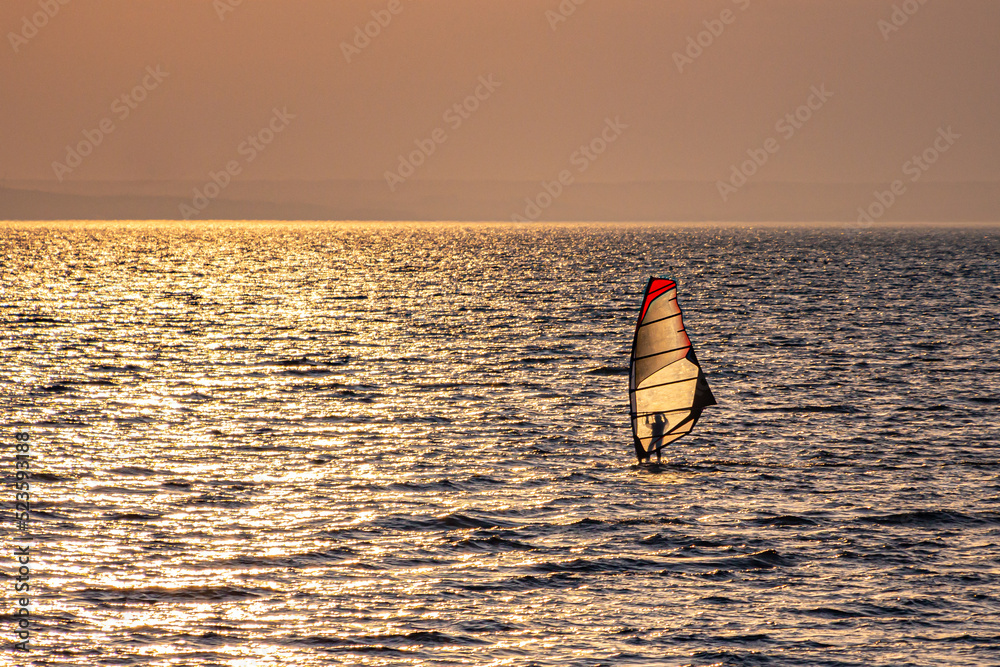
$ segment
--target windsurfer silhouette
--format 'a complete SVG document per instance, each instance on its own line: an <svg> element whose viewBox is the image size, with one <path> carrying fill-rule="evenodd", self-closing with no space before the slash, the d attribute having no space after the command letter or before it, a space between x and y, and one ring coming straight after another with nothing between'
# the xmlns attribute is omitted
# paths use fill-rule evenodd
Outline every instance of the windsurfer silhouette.
<svg viewBox="0 0 1000 667"><path fill-rule="evenodd" d="M651 433L652 437L650 444L651 448L657 442L659 445L656 450L657 460L657 464L660 464L661 460L662 437L664 433L666 422L662 414L658 413L654 416ZM651 452L647 454L647 460L651 460Z"/></svg>

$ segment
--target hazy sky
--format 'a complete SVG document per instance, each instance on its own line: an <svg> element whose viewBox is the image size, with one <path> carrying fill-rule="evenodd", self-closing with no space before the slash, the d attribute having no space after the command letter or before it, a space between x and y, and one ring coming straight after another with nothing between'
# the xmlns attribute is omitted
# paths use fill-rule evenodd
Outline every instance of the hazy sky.
<svg viewBox="0 0 1000 667"><path fill-rule="evenodd" d="M0 21L5 36L0 63L0 178L56 180L52 162L66 160L66 146L85 141L104 120L115 127L64 179L199 179L234 160L253 179L382 179L419 140L446 138L416 171L414 179L550 179L571 166L575 150L600 136L608 118L619 123L614 140L578 180L718 180L772 137L777 147L757 178L764 181L877 182L895 179L908 159L934 145L940 127L960 136L927 175L928 180L1000 180L1000 0L670 0L426 0L242 0L122 0L3 0ZM832 97L811 99L815 108L793 133L775 124L824 87ZM270 125L281 130L261 152L242 142ZM388 24L345 56L360 29L379 17ZM481 97L463 119L450 109L478 91ZM121 99L145 80L142 102ZM560 5L575 10L568 16L558 15Z"/></svg>

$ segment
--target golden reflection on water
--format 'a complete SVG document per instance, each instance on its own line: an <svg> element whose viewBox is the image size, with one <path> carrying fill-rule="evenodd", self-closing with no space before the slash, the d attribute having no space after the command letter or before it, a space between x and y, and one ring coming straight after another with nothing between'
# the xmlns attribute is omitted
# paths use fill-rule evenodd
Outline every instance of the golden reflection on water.
<svg viewBox="0 0 1000 667"><path fill-rule="evenodd" d="M852 247L835 233L583 226L288 224L158 224L6 226L5 324L18 334L4 350L10 421L31 432L41 476L36 483L38 649L72 664L628 664L743 663L778 654L802 664L948 663L981 657L982 638L1000 632L979 595L998 582L988 548L997 538L988 498L997 469L981 448L996 441L996 415L968 400L967 367L992 349L990 309L997 243L968 240L960 256L970 276L932 296L971 321L957 330L926 314L928 295L912 298L908 266L948 266L947 243L878 237ZM632 466L622 371L644 275L666 266L683 276L686 319L721 404L657 471ZM985 434L931 433L926 411L905 410L915 398L963 410L934 412L940 425L979 423ZM907 618L926 625L969 630L949 647L915 638ZM944 357L936 341L965 346L966 358ZM907 312L908 328L887 326L890 312ZM875 305L843 298L845 284ZM943 359L912 366L918 354ZM978 376L988 396L995 378Z"/></svg>

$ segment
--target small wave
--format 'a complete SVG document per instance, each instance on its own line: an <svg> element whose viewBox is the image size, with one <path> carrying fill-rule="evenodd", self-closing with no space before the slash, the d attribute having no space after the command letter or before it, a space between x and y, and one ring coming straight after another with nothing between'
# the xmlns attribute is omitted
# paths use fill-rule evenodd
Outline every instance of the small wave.
<svg viewBox="0 0 1000 667"><path fill-rule="evenodd" d="M302 366L318 367L323 366L341 366L347 364L350 360L348 356L343 356L328 360L312 359L308 356L296 357L264 361L255 365L260 366L281 366L285 367Z"/></svg>
<svg viewBox="0 0 1000 667"><path fill-rule="evenodd" d="M990 405L1000 404L1000 397L990 396L977 396L975 397L971 397L967 399L974 403Z"/></svg>
<svg viewBox="0 0 1000 667"><path fill-rule="evenodd" d="M587 370L583 373L589 375L608 376L627 375L629 371L628 368L620 367L601 366Z"/></svg>
<svg viewBox="0 0 1000 667"><path fill-rule="evenodd" d="M271 568L308 567L343 561L357 556L355 551L347 547L339 547L334 549L296 554L284 553L272 556L265 556L243 555L216 562L217 566L236 569L245 568Z"/></svg>
<svg viewBox="0 0 1000 667"><path fill-rule="evenodd" d="M560 357L551 356L546 357L525 357L519 361L519 365L540 364L545 364L560 361Z"/></svg>
<svg viewBox="0 0 1000 667"><path fill-rule="evenodd" d="M873 617L900 615L904 611L897 608L862 603L854 605L837 607L829 606L792 610L792 613L829 619L839 619Z"/></svg>
<svg viewBox="0 0 1000 667"><path fill-rule="evenodd" d="M64 320L58 320L50 317L44 316L20 315L14 320L14 324L42 324L67 325L70 323Z"/></svg>
<svg viewBox="0 0 1000 667"><path fill-rule="evenodd" d="M332 374L336 371L327 368L311 367L306 369L293 368L283 371L282 374L287 376L304 377L320 377Z"/></svg>
<svg viewBox="0 0 1000 667"><path fill-rule="evenodd" d="M473 553L492 553L510 551L530 551L536 548L531 544L511 539L507 539L494 535L487 538L466 538L458 541L453 544L453 548L458 551Z"/></svg>
<svg viewBox="0 0 1000 667"><path fill-rule="evenodd" d="M579 520L569 525L569 527L574 528L605 530L616 530L623 527L650 525L691 525L689 522L683 519L667 517L651 518L615 519L605 519L587 518ZM561 529L565 526L559 526Z"/></svg>
<svg viewBox="0 0 1000 667"><path fill-rule="evenodd" d="M980 644L990 646L995 646L1000 645L1000 635L975 635L964 633L965 634L936 637L931 641L953 643L963 643Z"/></svg>
<svg viewBox="0 0 1000 667"><path fill-rule="evenodd" d="M89 488L89 492L95 495L154 495L158 492L153 488L142 485L102 485L93 486Z"/></svg>
<svg viewBox="0 0 1000 667"><path fill-rule="evenodd" d="M264 362L263 365L293 366L306 365L317 365L306 356L292 358L280 359L268 362Z"/></svg>
<svg viewBox="0 0 1000 667"><path fill-rule="evenodd" d="M89 424L81 420L74 418L63 418L59 419L53 420L48 419L44 420L40 420L30 425L40 427L44 426L58 428L90 428Z"/></svg>
<svg viewBox="0 0 1000 667"><path fill-rule="evenodd" d="M141 416L137 416L133 417L113 417L116 424L152 424L157 423L157 419L153 417Z"/></svg>
<svg viewBox="0 0 1000 667"><path fill-rule="evenodd" d="M396 651L410 647L431 646L479 646L489 644L483 640L473 637L452 635L437 631L420 630L407 633L398 633L374 635L364 635L333 637L308 637L292 640L286 643L294 645L345 649L355 651L366 649Z"/></svg>
<svg viewBox="0 0 1000 667"><path fill-rule="evenodd" d="M83 385L96 386L120 386L120 383L114 381L109 379L98 378L96 379L79 381L77 384Z"/></svg>
<svg viewBox="0 0 1000 667"><path fill-rule="evenodd" d="M33 505L31 519L55 520L70 519L75 521L78 520L78 514L61 512L53 509L47 511L45 510L39 509L39 505Z"/></svg>
<svg viewBox="0 0 1000 667"><path fill-rule="evenodd" d="M511 523L494 519L479 518L460 513L453 513L432 517L414 517L410 515L394 515L372 524L374 528L407 531L445 531L459 529L484 528L490 529L514 527Z"/></svg>
<svg viewBox="0 0 1000 667"><path fill-rule="evenodd" d="M743 556L715 560L710 564L724 569L741 571L792 566L793 562L772 549L768 549Z"/></svg>
<svg viewBox="0 0 1000 667"><path fill-rule="evenodd" d="M253 504L249 501L240 500L230 496L210 494L205 494L195 498L191 498L184 503L186 505L203 505L224 507L233 508L244 507Z"/></svg>
<svg viewBox="0 0 1000 667"><path fill-rule="evenodd" d="M459 389L461 388L508 387L513 385L509 382L503 381L448 381L446 382L439 382L417 383L413 384L412 386L421 390L434 389Z"/></svg>
<svg viewBox="0 0 1000 667"><path fill-rule="evenodd" d="M470 583L460 584L461 588L475 592L512 591L525 591L541 589L551 589L572 588L580 585L581 579L579 573L557 572L546 576L539 576L532 574L513 577L485 583Z"/></svg>
<svg viewBox="0 0 1000 667"><path fill-rule="evenodd" d="M409 481L397 482L389 485L385 488L396 491L441 491L456 490L462 487L450 480L445 478L439 480L423 482Z"/></svg>
<svg viewBox="0 0 1000 667"><path fill-rule="evenodd" d="M661 533L657 533L645 537L640 540L643 545L656 546L667 546L674 547L686 544L689 540L682 536L665 535Z"/></svg>
<svg viewBox="0 0 1000 667"><path fill-rule="evenodd" d="M513 526L508 522L503 522L492 519L482 519L459 513L450 514L436 517L424 523L427 525L466 529L467 528L485 528L508 527Z"/></svg>
<svg viewBox="0 0 1000 667"><path fill-rule="evenodd" d="M163 514L155 513L127 512L107 514L100 519L103 521L155 521L161 519Z"/></svg>
<svg viewBox="0 0 1000 667"><path fill-rule="evenodd" d="M480 474L474 474L462 482L473 487L477 487L483 485L505 485L509 483L504 480Z"/></svg>
<svg viewBox="0 0 1000 667"><path fill-rule="evenodd" d="M171 475L175 474L169 471L158 470L135 466L122 466L124 467L111 468L108 472L119 475L134 476L165 476Z"/></svg>
<svg viewBox="0 0 1000 667"><path fill-rule="evenodd" d="M984 520L953 511L929 510L915 510L910 511L864 517L860 518L860 522L890 526L896 525L903 526L920 526L925 527L969 523L980 523ZM989 517L985 520L989 523Z"/></svg>
<svg viewBox="0 0 1000 667"><path fill-rule="evenodd" d="M483 618L479 619L472 619L455 624L461 629L468 632L479 633L508 633L525 629L523 625L509 623L493 619Z"/></svg>
<svg viewBox="0 0 1000 667"><path fill-rule="evenodd" d="M70 393L74 391L73 382L60 382L50 385L41 387L38 391L46 393Z"/></svg>
<svg viewBox="0 0 1000 667"><path fill-rule="evenodd" d="M148 370L145 367L134 364L128 364L121 366L105 364L91 366L91 370L106 372L135 372Z"/></svg>
<svg viewBox="0 0 1000 667"><path fill-rule="evenodd" d="M724 635L716 638L719 640L728 643L749 643L772 642L774 641L769 635L761 633L753 633L749 634Z"/></svg>
<svg viewBox="0 0 1000 667"><path fill-rule="evenodd" d="M34 471L31 475L31 481L38 482L53 482L68 481L74 478L53 473L41 472Z"/></svg>
<svg viewBox="0 0 1000 667"><path fill-rule="evenodd" d="M174 397L183 400L202 401L208 401L215 400L214 397L200 392L194 392L187 394L182 394Z"/></svg>
<svg viewBox="0 0 1000 667"><path fill-rule="evenodd" d="M793 515L783 515L774 517L764 517L748 520L746 523L759 526L813 526L818 525L816 522L804 517Z"/></svg>
<svg viewBox="0 0 1000 667"><path fill-rule="evenodd" d="M196 601L201 602L238 601L264 598L273 595L277 591L261 588L249 588L234 586L210 587L197 587L175 588L152 587L144 588L87 588L68 595L82 597L86 602L119 604L128 603L143 603L152 604Z"/></svg>
<svg viewBox="0 0 1000 667"><path fill-rule="evenodd" d="M784 406L772 407L748 408L749 411L754 412L799 413L832 413L851 414L859 412L857 407L846 405L812 406Z"/></svg>
<svg viewBox="0 0 1000 667"><path fill-rule="evenodd" d="M549 562L537 564L527 568L530 572L543 573L619 573L647 570L652 571L663 568L663 562L649 559L630 557L614 557L597 559L579 558L567 561Z"/></svg>
<svg viewBox="0 0 1000 667"><path fill-rule="evenodd" d="M435 415L425 415L421 416L404 416L395 418L392 422L404 424L435 424L452 423L453 420L449 418Z"/></svg>
<svg viewBox="0 0 1000 667"><path fill-rule="evenodd" d="M724 596L718 595L712 595L700 599L699 602L703 602L713 604L731 604L738 603L738 601L732 598Z"/></svg>

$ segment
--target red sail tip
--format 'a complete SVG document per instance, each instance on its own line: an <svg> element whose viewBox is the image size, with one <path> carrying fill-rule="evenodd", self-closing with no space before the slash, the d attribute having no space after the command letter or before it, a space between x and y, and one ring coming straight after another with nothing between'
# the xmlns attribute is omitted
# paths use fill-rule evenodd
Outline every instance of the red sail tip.
<svg viewBox="0 0 1000 667"><path fill-rule="evenodd" d="M641 322L644 317L649 306L655 299L667 291L676 287L676 282L670 279L656 278L652 278L647 289L646 295L640 315L639 321Z"/></svg>

